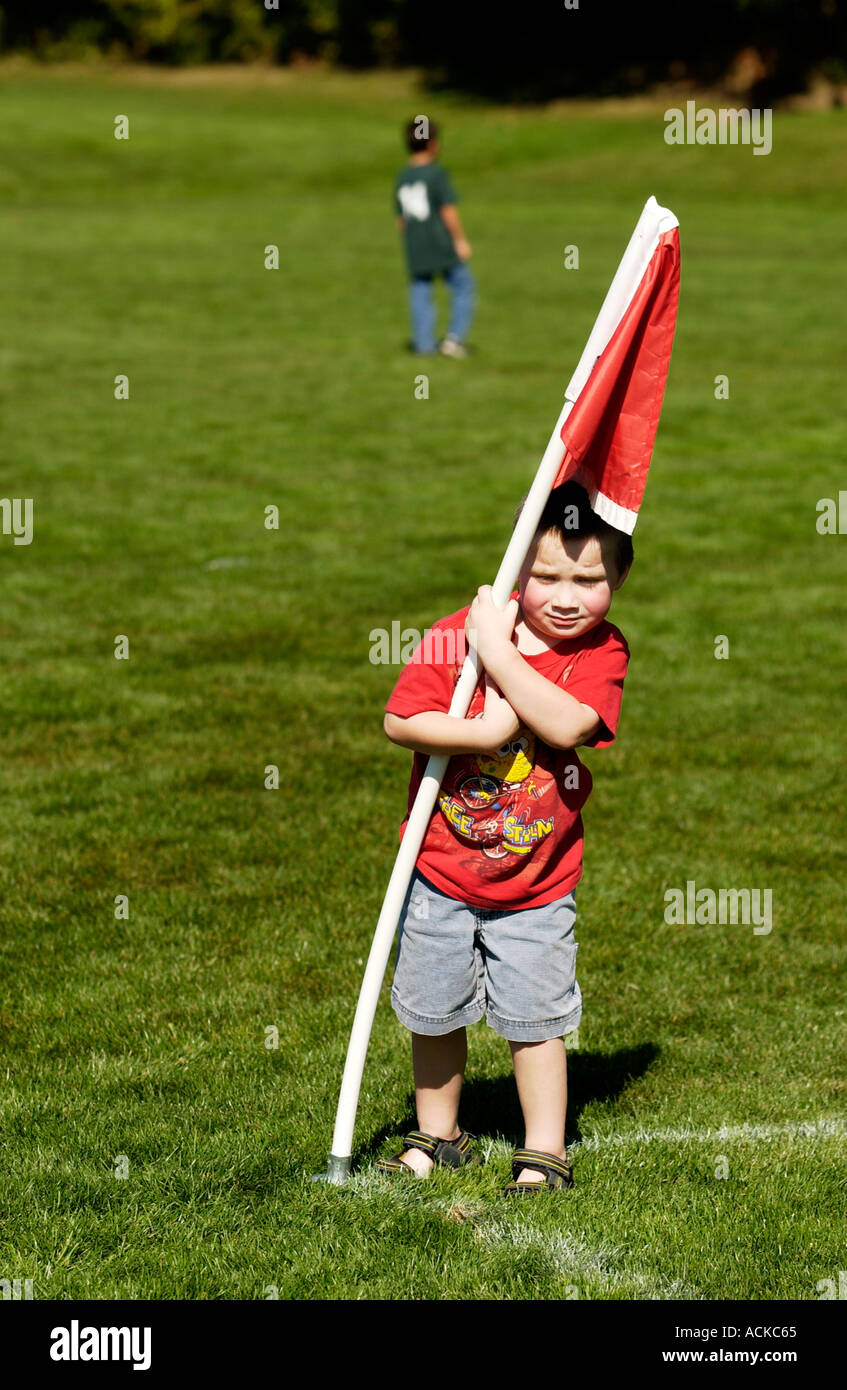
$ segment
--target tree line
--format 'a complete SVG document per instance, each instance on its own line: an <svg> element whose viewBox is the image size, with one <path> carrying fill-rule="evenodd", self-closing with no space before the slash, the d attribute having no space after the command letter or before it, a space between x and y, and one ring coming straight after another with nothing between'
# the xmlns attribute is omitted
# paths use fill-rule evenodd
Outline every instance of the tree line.
<svg viewBox="0 0 847 1390"><path fill-rule="evenodd" d="M804 89L813 74L838 84L847 82L847 29L844 0L647 0L526 0L510 8L457 0L33 0L9 0L0 7L0 53L24 52L46 61L95 56L176 65L228 62L291 64L315 59L351 69L412 66L423 69L430 90L453 88L500 102L538 102L566 96L627 94L671 78L699 85L721 83L747 53L745 100L759 106Z"/></svg>

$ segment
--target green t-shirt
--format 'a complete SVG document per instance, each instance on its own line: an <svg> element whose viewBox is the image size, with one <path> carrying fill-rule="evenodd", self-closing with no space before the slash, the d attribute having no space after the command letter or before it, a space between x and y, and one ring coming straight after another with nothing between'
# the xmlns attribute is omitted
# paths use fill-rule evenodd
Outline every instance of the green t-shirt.
<svg viewBox="0 0 847 1390"><path fill-rule="evenodd" d="M446 171L436 162L418 165L407 165L397 176L395 183L395 212L406 218L405 241L409 273L411 277L441 272L461 263L455 251L452 238L440 215L441 206L459 201Z"/></svg>

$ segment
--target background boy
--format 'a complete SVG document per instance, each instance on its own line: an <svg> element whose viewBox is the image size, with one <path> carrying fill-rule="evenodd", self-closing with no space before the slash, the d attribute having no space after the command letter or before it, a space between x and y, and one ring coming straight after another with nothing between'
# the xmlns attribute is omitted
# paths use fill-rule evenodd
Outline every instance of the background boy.
<svg viewBox="0 0 847 1390"><path fill-rule="evenodd" d="M482 586L472 604L434 625L471 640L485 669L463 721L446 713L463 660L414 660L405 666L386 705L385 731L391 740L415 752L409 795L410 810L429 754L451 755L402 912L391 1004L412 1035L418 1125L395 1158L380 1161L385 1171L409 1168L424 1176L436 1161L455 1166L472 1159L470 1141L457 1122L467 1052L465 1026L484 1017L510 1044L525 1127L525 1148L517 1150L507 1194L573 1185L564 1142L567 1095L564 1035L579 1025L582 1001L575 975L574 889L582 873L582 810L593 781L574 751L577 746L609 747L615 736L629 654L626 640L605 616L632 563L632 540L592 513L585 490L571 481L551 493L520 576L520 589L502 612L492 603L490 586Z"/></svg>
<svg viewBox="0 0 847 1390"><path fill-rule="evenodd" d="M443 275L449 289L451 305L448 331L439 349L443 355L466 358L465 340L473 318L475 281L466 263L471 255L471 248L464 234L456 207L457 197L446 170L436 163L439 150L438 132L434 121L420 116L405 128L406 143L411 153L409 162L395 179L395 210L398 215L398 227L404 234L406 255L410 279L409 296L414 352L431 356L435 351L435 311L432 289L433 276Z"/></svg>

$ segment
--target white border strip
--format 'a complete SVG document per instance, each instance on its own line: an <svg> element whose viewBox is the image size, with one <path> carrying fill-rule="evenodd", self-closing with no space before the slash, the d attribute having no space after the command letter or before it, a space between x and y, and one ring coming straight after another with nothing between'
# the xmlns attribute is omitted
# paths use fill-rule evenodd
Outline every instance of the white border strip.
<svg viewBox="0 0 847 1390"><path fill-rule="evenodd" d="M579 482L585 489L588 495L592 511L617 529L629 535L633 534L639 512L623 507L601 492L581 475L579 468L573 476L575 481Z"/></svg>

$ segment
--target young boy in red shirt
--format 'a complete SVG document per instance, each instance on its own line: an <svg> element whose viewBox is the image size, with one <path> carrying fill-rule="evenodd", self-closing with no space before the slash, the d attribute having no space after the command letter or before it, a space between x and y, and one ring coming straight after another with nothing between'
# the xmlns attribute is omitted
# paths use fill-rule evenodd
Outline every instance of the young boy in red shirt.
<svg viewBox="0 0 847 1390"><path fill-rule="evenodd" d="M615 736L629 651L625 638L605 617L632 564L632 540L592 512L584 489L571 481L552 491L520 575L520 586L502 612L493 605L490 586L482 586L472 604L439 621L402 672L386 705L385 732L392 741L415 752L408 802L410 811L429 755L451 755L401 914L392 1003L398 1017L412 1032L418 1130L407 1135L397 1156L378 1162L382 1171L427 1174L435 1162L456 1167L474 1160L470 1137L457 1123L467 1053L465 1026L483 1018L510 1043L525 1128L525 1146L515 1152L509 1195L574 1185L565 1145L567 1086L564 1036L581 1022L581 996L575 975L574 890L582 872L582 809L592 787L591 775L575 754L576 746L609 747ZM465 719L447 713L463 662L462 636L475 647L483 670Z"/></svg>

